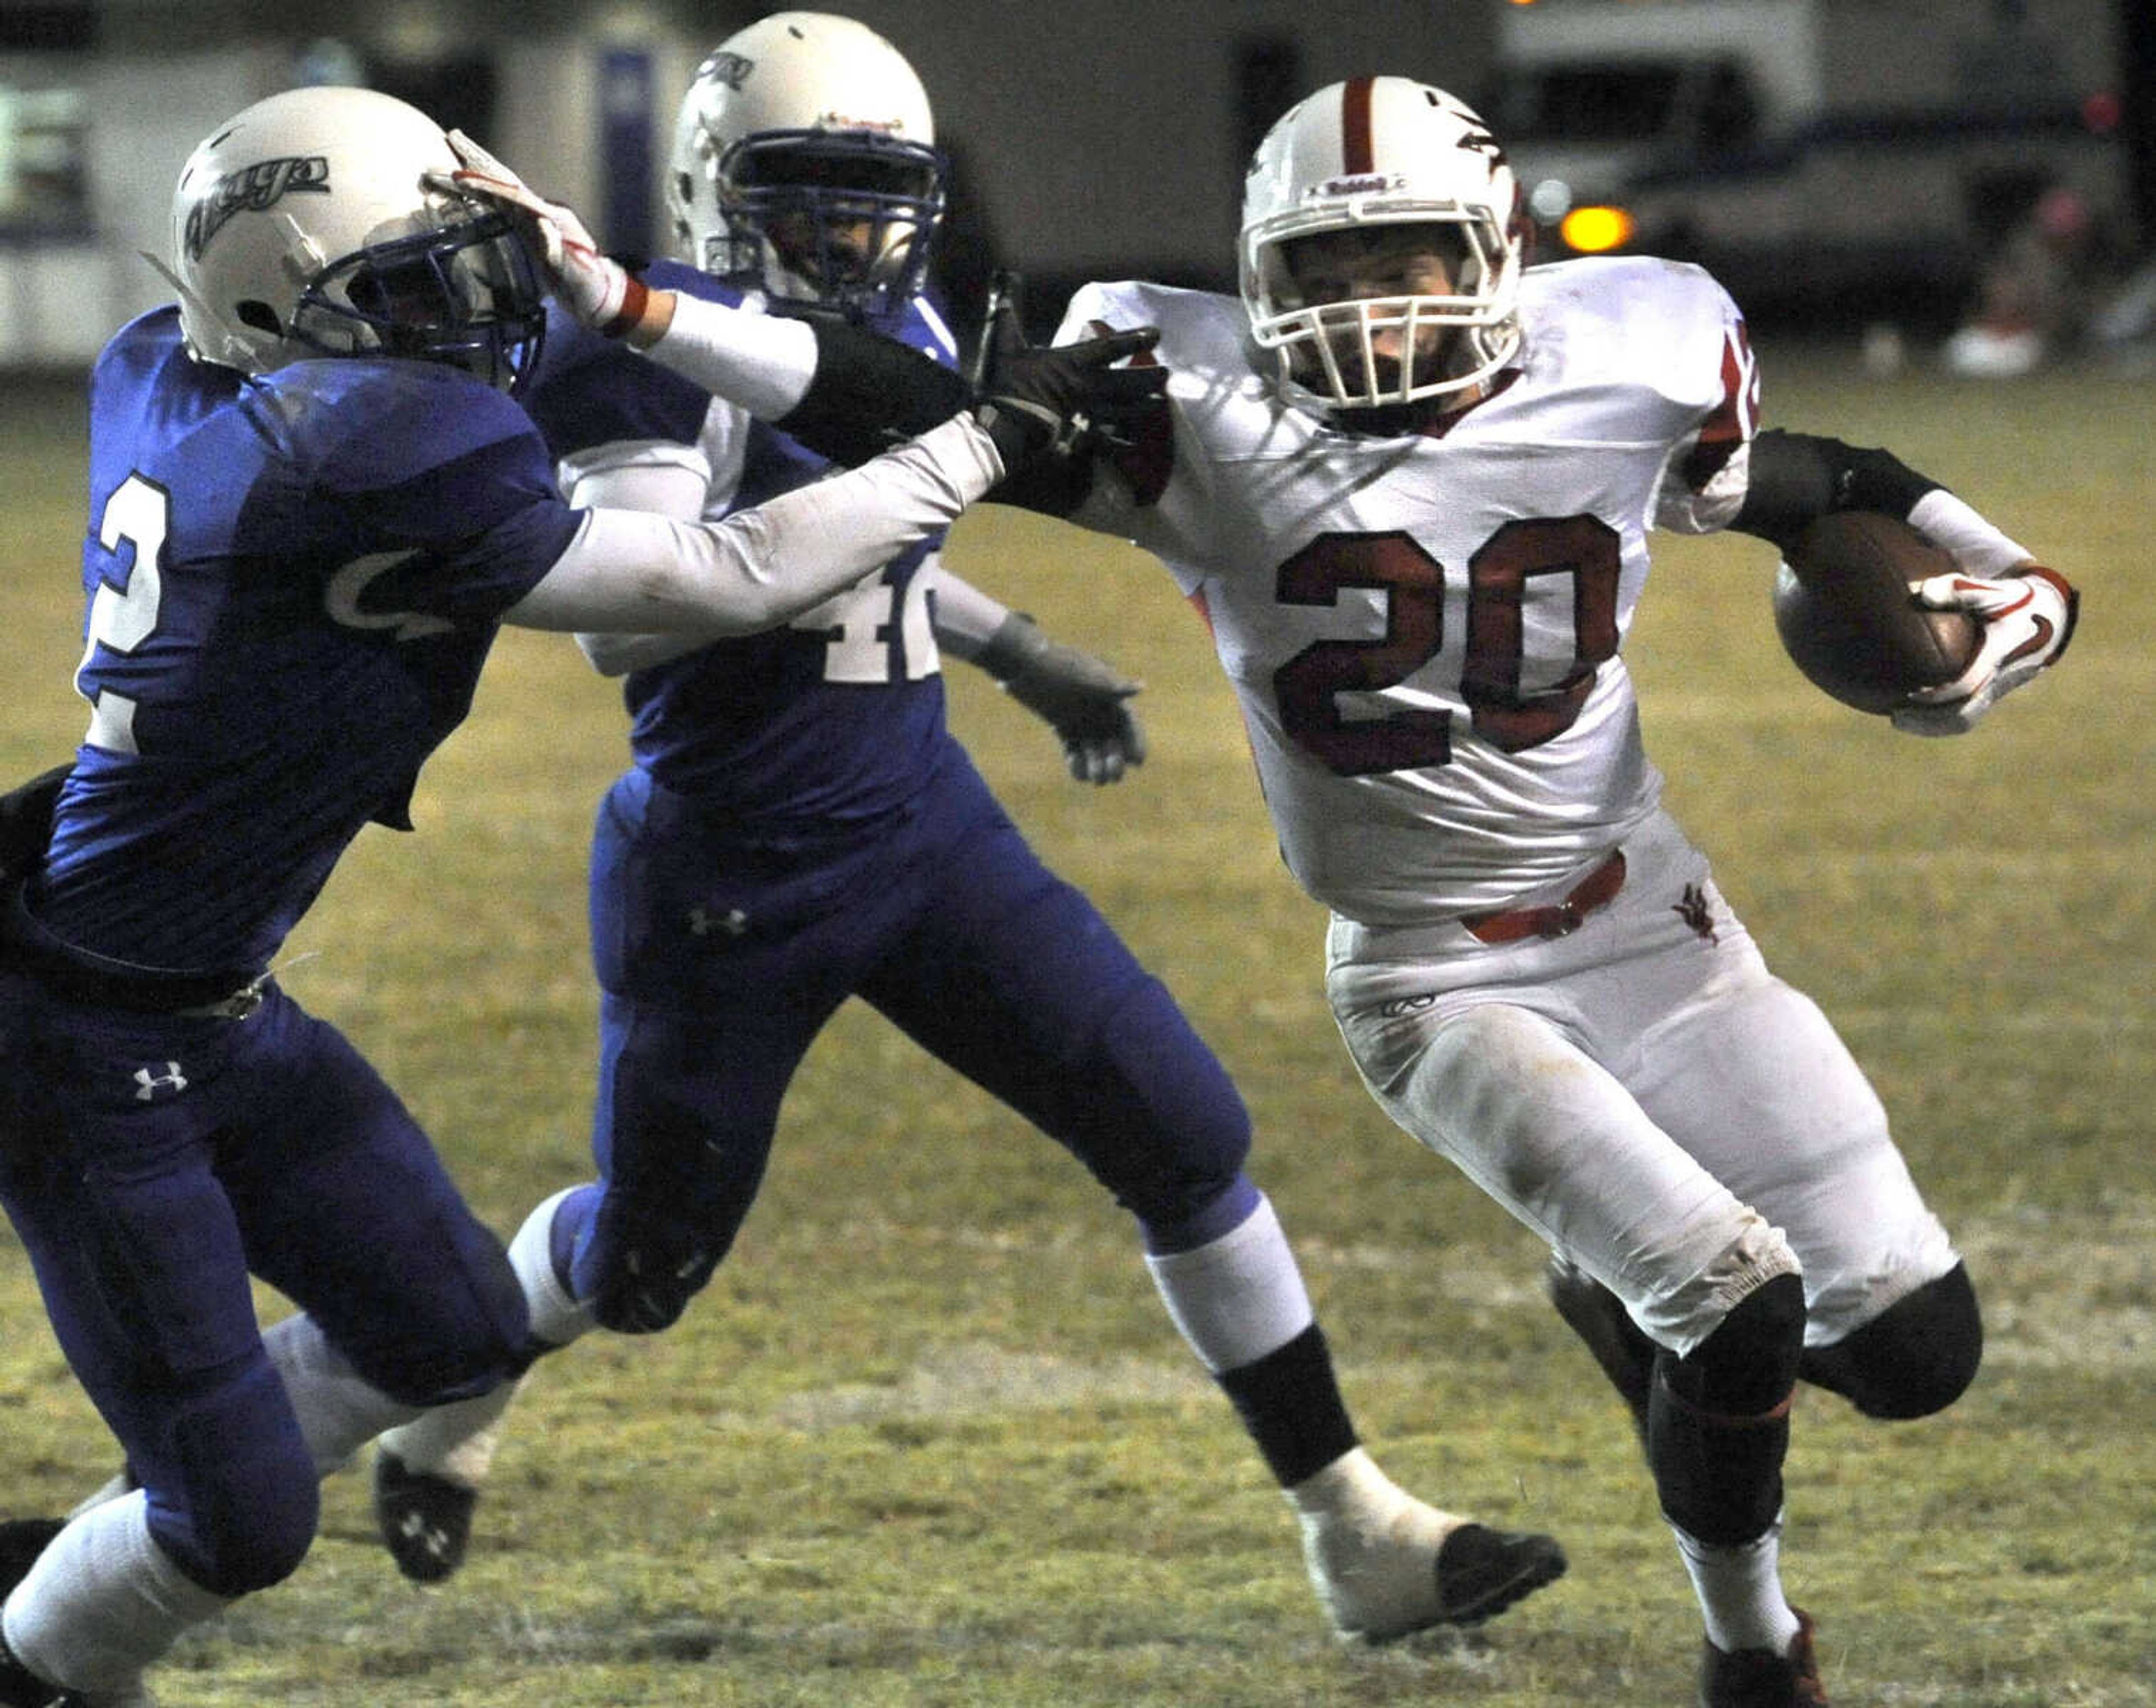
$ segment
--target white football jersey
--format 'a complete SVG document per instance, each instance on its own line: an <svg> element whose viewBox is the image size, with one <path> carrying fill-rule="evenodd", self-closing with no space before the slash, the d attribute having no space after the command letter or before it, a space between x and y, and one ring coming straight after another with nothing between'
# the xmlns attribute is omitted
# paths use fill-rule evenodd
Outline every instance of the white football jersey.
<svg viewBox="0 0 2156 1708"><path fill-rule="evenodd" d="M1282 397L1251 344L1239 299L1139 283L1087 285L1071 300L1060 339L1096 327L1159 326L1157 359L1170 369L1168 433L1125 457L1074 521L1130 538L1164 561L1204 617L1244 711L1262 786L1288 866L1309 893L1343 916L1372 925L1405 924L1497 907L1567 876L1622 839L1656 808L1661 780L1642 751L1633 687L1619 653L1647 575L1650 526L1703 532L1728 525L1741 505L1758 403L1755 372L1740 315L1724 291L1697 267L1649 259L1601 259L1532 269L1522 279L1522 354L1481 403L1446 418L1442 433L1389 438L1345 431Z"/></svg>

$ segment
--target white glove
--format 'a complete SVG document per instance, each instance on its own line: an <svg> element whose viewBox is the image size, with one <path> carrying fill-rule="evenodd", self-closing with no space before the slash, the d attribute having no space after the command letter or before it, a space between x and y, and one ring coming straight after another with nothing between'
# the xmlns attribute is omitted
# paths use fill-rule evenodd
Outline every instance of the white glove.
<svg viewBox="0 0 2156 1708"><path fill-rule="evenodd" d="M1997 700L2032 679L2061 656L2070 640L2077 615L2077 592L2053 570L2028 562L2012 573L1994 578L1956 572L1933 576L1915 584L1912 592L1919 604L1935 610L1964 609L1982 623L1982 640L1970 665L1952 682L1919 690L1891 716L1893 726L1904 732L1930 736L1952 736L1968 732Z"/></svg>
<svg viewBox="0 0 2156 1708"><path fill-rule="evenodd" d="M548 201L531 189L516 172L460 131L451 130L447 137L461 166L454 173L429 173L429 182L435 187L476 197L510 216L560 301L581 323L608 336L620 336L640 322L650 294L643 283L602 252L579 217L566 205Z"/></svg>
<svg viewBox="0 0 2156 1708"><path fill-rule="evenodd" d="M1140 689L1102 660L1050 639L1024 614L1013 612L972 661L995 679L1013 698L1048 722L1061 739L1071 777L1081 782L1105 785L1120 781L1127 767L1142 763L1147 751L1143 732L1127 702Z"/></svg>

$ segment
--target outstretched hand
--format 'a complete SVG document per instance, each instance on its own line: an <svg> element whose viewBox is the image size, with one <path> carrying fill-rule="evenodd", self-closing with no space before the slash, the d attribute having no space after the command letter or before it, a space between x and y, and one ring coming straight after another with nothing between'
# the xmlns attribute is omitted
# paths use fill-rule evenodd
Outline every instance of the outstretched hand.
<svg viewBox="0 0 2156 1708"><path fill-rule="evenodd" d="M1029 616L1014 611L974 659L1017 701L1048 723L1060 740L1070 773L1078 782L1104 785L1119 782L1128 768L1142 763L1147 753L1144 733L1130 703L1141 687L1104 660L1047 637Z"/></svg>
<svg viewBox="0 0 2156 1708"><path fill-rule="evenodd" d="M1038 459L1069 460L1089 454L1098 443L1127 443L1135 434L1140 417L1164 393L1168 371L1156 365L1117 366L1152 349L1159 341L1158 328L1137 328L1060 346L1029 345L1022 326L1019 280L1013 274L999 274L992 289L990 311L971 372L978 398L975 413L997 445L1009 473Z"/></svg>
<svg viewBox="0 0 2156 1708"><path fill-rule="evenodd" d="M514 171L459 130L451 130L447 137L460 166L454 172L428 174L432 187L475 197L509 216L560 301L580 322L609 336L620 336L640 323L650 295L645 285L601 251L584 223L570 207L547 200L530 188Z"/></svg>

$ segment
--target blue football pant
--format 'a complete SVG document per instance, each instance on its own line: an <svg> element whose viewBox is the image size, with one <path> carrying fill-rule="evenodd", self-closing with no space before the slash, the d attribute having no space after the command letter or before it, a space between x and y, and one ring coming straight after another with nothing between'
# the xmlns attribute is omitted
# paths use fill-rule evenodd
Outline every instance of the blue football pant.
<svg viewBox="0 0 2156 1708"><path fill-rule="evenodd" d="M245 1019L191 1019L88 1010L50 1000L20 977L0 977L0 1044L9 1059L8 1103L0 1120L0 1194L33 1263L53 1326L73 1371L125 1449L130 1469L148 1494L151 1534L192 1579L232 1596L280 1580L304 1556L318 1521L316 1475L296 1418L258 1333L249 1277L259 1277L313 1316L329 1341L372 1384L401 1403L425 1405L485 1391L519 1368L529 1332L524 1303L498 1239L468 1211L411 1115L345 1039L271 986L262 1007Z"/></svg>
<svg viewBox="0 0 2156 1708"><path fill-rule="evenodd" d="M591 875L593 946L603 1000L594 1146L602 1193L571 1200L572 1288L611 1328L653 1329L671 1321L728 1249L761 1184L784 1091L817 1034L847 997L859 994L916 1042L1064 1145L1148 1230L1188 1224L1235 1185L1249 1147L1250 1122L1240 1095L1214 1056L1087 899L1040 863L954 743L933 781L906 809L863 829L821 826L786 836L744 833L633 772L616 784L600 812ZM633 1250L639 1285L622 1273Z"/></svg>

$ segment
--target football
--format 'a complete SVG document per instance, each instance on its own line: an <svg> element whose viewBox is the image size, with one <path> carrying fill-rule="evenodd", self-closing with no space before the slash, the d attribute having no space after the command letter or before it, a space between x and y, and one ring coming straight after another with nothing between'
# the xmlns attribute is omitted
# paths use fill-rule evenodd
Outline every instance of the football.
<svg viewBox="0 0 2156 1708"><path fill-rule="evenodd" d="M1969 665L1980 642L1980 623L1966 611L1932 611L1916 603L1911 585L1955 567L1950 557L1906 523L1884 514L1845 510L1817 519L1790 544L1777 575L1773 601L1777 630L1785 651L1805 678L1837 700L1867 713L1889 714L1913 690L1953 680Z"/></svg>

